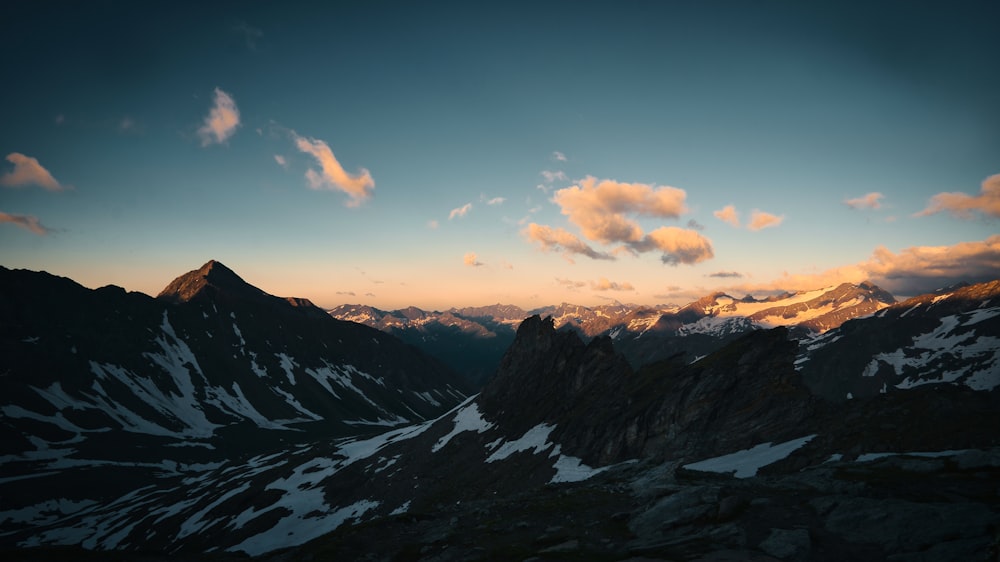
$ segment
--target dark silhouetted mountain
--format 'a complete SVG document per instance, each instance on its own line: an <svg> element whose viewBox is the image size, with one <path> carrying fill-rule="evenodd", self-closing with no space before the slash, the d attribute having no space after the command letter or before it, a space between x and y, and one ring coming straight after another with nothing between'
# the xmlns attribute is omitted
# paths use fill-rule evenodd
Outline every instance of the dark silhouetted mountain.
<svg viewBox="0 0 1000 562"><path fill-rule="evenodd" d="M1000 506L995 487L1000 475L1000 377L995 376L1000 343L995 323L1000 316L996 282L922 297L888 307L820 334L794 325L752 329L695 361L683 354L634 369L608 336L589 338L538 315L525 319L482 392L436 418L373 435L299 441L268 453L202 464L158 465L157 483L122 483L118 493L95 498L86 487L38 492L30 502L9 490L42 477L0 480L0 492L21 502L4 508L2 540L11 546L68 545L192 556L245 553L267 560L338 558L465 560L548 558L593 559L705 559L870 560L984 560L995 555ZM894 357L906 358L902 371L876 391L842 396L867 376L864 369L874 361L875 377L887 376ZM702 317L716 319L763 301L740 300L736 311L717 311L731 304L720 294L700 304ZM44 470L80 475L79 457L69 463L44 465ZM856 299L846 293L827 302L814 319ZM60 416L47 412L34 417L43 424L62 425ZM71 438L57 443L55 449L75 447ZM803 311L784 309L791 319L802 318ZM807 373L813 362L829 365ZM852 354L836 364L835 355Z"/></svg>

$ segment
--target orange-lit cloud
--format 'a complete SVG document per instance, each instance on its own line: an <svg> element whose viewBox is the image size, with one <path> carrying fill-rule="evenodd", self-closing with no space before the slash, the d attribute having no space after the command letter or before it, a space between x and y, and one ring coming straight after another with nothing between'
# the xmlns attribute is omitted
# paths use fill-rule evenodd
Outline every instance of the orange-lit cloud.
<svg viewBox="0 0 1000 562"><path fill-rule="evenodd" d="M640 241L630 243L629 247L641 252L653 249L662 251L661 262L671 265L686 264L693 264L708 260L714 257L714 251L710 240L696 231L671 226L669 227L661 227L650 232Z"/></svg>
<svg viewBox="0 0 1000 562"><path fill-rule="evenodd" d="M830 269L814 274L786 274L771 283L739 287L747 291L808 290L845 283L854 283L869 280L897 295L914 295L924 293L962 281L979 282L1000 278L1000 235L994 235L982 241L964 242L949 246L918 246L906 248L896 253L882 246L877 247L868 259L859 263Z"/></svg>
<svg viewBox="0 0 1000 562"><path fill-rule="evenodd" d="M844 203L852 209L879 209L881 206L880 200L884 198L883 194L879 192L871 192L859 197L845 200Z"/></svg>
<svg viewBox="0 0 1000 562"><path fill-rule="evenodd" d="M535 223L531 223L521 232L529 241L536 242L546 251L555 251L562 250L566 258L572 262L570 255L575 254L583 255L592 259L605 260L614 260L615 256L595 250L576 236L562 228L554 228L544 225L539 225Z"/></svg>
<svg viewBox="0 0 1000 562"><path fill-rule="evenodd" d="M287 165L287 160L284 156L275 154L273 157L277 164L283 168L287 168L288 164Z"/></svg>
<svg viewBox="0 0 1000 562"><path fill-rule="evenodd" d="M35 234L44 236L52 231L40 223L39 219L35 216L25 215L9 214L4 212L0 212L0 223L7 223L15 225L28 230Z"/></svg>
<svg viewBox="0 0 1000 562"><path fill-rule="evenodd" d="M780 225L783 221L784 217L761 211L755 209L752 212L750 221L747 227L750 230L755 231Z"/></svg>
<svg viewBox="0 0 1000 562"><path fill-rule="evenodd" d="M370 198L375 187L375 183L367 169L362 168L357 175L348 174L341 165L326 142L318 139L301 137L292 130L291 134L297 148L302 152L312 155L320 166L320 171L309 169L305 174L310 188L317 190L326 189L333 189L341 191L348 195L349 199L346 205L350 207L357 207Z"/></svg>
<svg viewBox="0 0 1000 562"><path fill-rule="evenodd" d="M721 278L742 278L744 274L734 271L721 271L717 272L714 272L707 275L708 277Z"/></svg>
<svg viewBox="0 0 1000 562"><path fill-rule="evenodd" d="M485 265L485 264L479 261L476 253L472 252L469 252L464 255L463 260L464 265L472 267L479 267Z"/></svg>
<svg viewBox="0 0 1000 562"><path fill-rule="evenodd" d="M635 291L634 286L627 282L620 283L609 281L607 278L601 277L598 281L590 283L591 289L597 291Z"/></svg>
<svg viewBox="0 0 1000 562"><path fill-rule="evenodd" d="M662 262L675 265L680 263L691 264L713 257L711 242L695 230L675 227L661 227L647 234L630 215L669 218L677 218L688 209L685 205L686 191L669 186L657 187L640 183L625 183L612 180L599 180L589 176L576 185L558 190L552 199L571 223L579 227L584 238L604 244L621 244L613 253L630 252L635 254L656 250L663 252ZM559 245L569 253L578 253L597 259L614 259L610 254L595 250L574 235L564 230L532 224L526 232L529 239L541 243L545 250Z"/></svg>
<svg viewBox="0 0 1000 562"><path fill-rule="evenodd" d="M964 219L972 218L976 211L988 216L1000 217L1000 174L996 174L985 179L981 185L981 192L977 197L960 192L945 192L934 195L925 209L915 216L926 216L945 211L950 212L953 216Z"/></svg>
<svg viewBox="0 0 1000 562"><path fill-rule="evenodd" d="M470 211L472 207L472 203L468 203L462 206L451 210L449 214L449 221L457 217L463 217Z"/></svg>
<svg viewBox="0 0 1000 562"><path fill-rule="evenodd" d="M685 206L686 192L682 189L666 186L655 188L643 183L624 183L611 180L600 180L589 176L576 185L558 190L552 200L560 206L563 214L567 216L569 221L579 227L585 238L604 243L640 241L643 234L638 224L624 215L629 214L653 217L677 218L687 210Z"/></svg>
<svg viewBox="0 0 1000 562"><path fill-rule="evenodd" d="M240 112L231 96L219 88L214 89L214 102L209 114L205 117L202 127L198 129L198 133L202 140L202 146L223 143L229 139L240 125Z"/></svg>
<svg viewBox="0 0 1000 562"><path fill-rule="evenodd" d="M13 188L36 185L50 191L62 191L68 188L57 181L48 170L41 166L37 159L15 152L7 155L6 160L14 164L14 169L0 176L0 185Z"/></svg>
<svg viewBox="0 0 1000 562"><path fill-rule="evenodd" d="M739 228L740 224L738 211L735 209L734 205L728 205L721 209L714 211L713 215L724 222L729 224L734 227Z"/></svg>

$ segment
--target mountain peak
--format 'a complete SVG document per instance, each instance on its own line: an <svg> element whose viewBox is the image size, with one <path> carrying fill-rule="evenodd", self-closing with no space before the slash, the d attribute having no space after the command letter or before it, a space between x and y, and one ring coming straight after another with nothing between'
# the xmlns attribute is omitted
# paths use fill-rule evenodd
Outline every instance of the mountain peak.
<svg viewBox="0 0 1000 562"><path fill-rule="evenodd" d="M174 279L156 298L163 299L174 302L187 302L201 295L209 293L222 292L247 297L258 297L266 293L246 282L233 271L223 264L215 260L210 260L199 269L190 271Z"/></svg>

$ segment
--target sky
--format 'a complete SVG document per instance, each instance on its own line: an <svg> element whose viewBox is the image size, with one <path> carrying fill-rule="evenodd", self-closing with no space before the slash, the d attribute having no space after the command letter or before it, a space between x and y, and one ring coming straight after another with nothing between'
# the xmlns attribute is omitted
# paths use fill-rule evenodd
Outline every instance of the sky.
<svg viewBox="0 0 1000 562"><path fill-rule="evenodd" d="M556 303L684 304L713 291L759 295L869 280L902 297L955 283L1000 279L1000 4L993 1L907 2L387 2L60 2L39 1L4 7L0 23L0 49L7 63L0 104L0 265L60 274L91 288L112 284L154 296L174 278L215 258L270 294L308 298L321 307L360 302L388 310L412 305L427 309L506 303L529 309Z"/></svg>

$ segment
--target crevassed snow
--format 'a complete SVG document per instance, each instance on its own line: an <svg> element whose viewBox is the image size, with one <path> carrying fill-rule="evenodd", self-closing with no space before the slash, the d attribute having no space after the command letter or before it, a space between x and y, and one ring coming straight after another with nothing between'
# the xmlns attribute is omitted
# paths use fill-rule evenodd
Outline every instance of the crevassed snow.
<svg viewBox="0 0 1000 562"><path fill-rule="evenodd" d="M746 478L755 476L759 469L785 458L814 438L818 434L814 434L774 445L770 442L759 444L749 449L684 465L684 468L698 471L723 473L732 472L736 478Z"/></svg>
<svg viewBox="0 0 1000 562"><path fill-rule="evenodd" d="M541 423L530 429L521 437L514 441L505 442L486 459L487 463L505 459L515 453L533 449L535 454L539 453L553 446L553 443L547 441L551 432L555 429L556 425L550 425L545 423Z"/></svg>
<svg viewBox="0 0 1000 562"><path fill-rule="evenodd" d="M455 415L453 420L455 425L449 433L439 439L432 447L431 452L437 452L442 448L455 436L464 431L475 431L478 433L483 433L491 428L495 425L483 419L476 402L473 402L458 411Z"/></svg>

